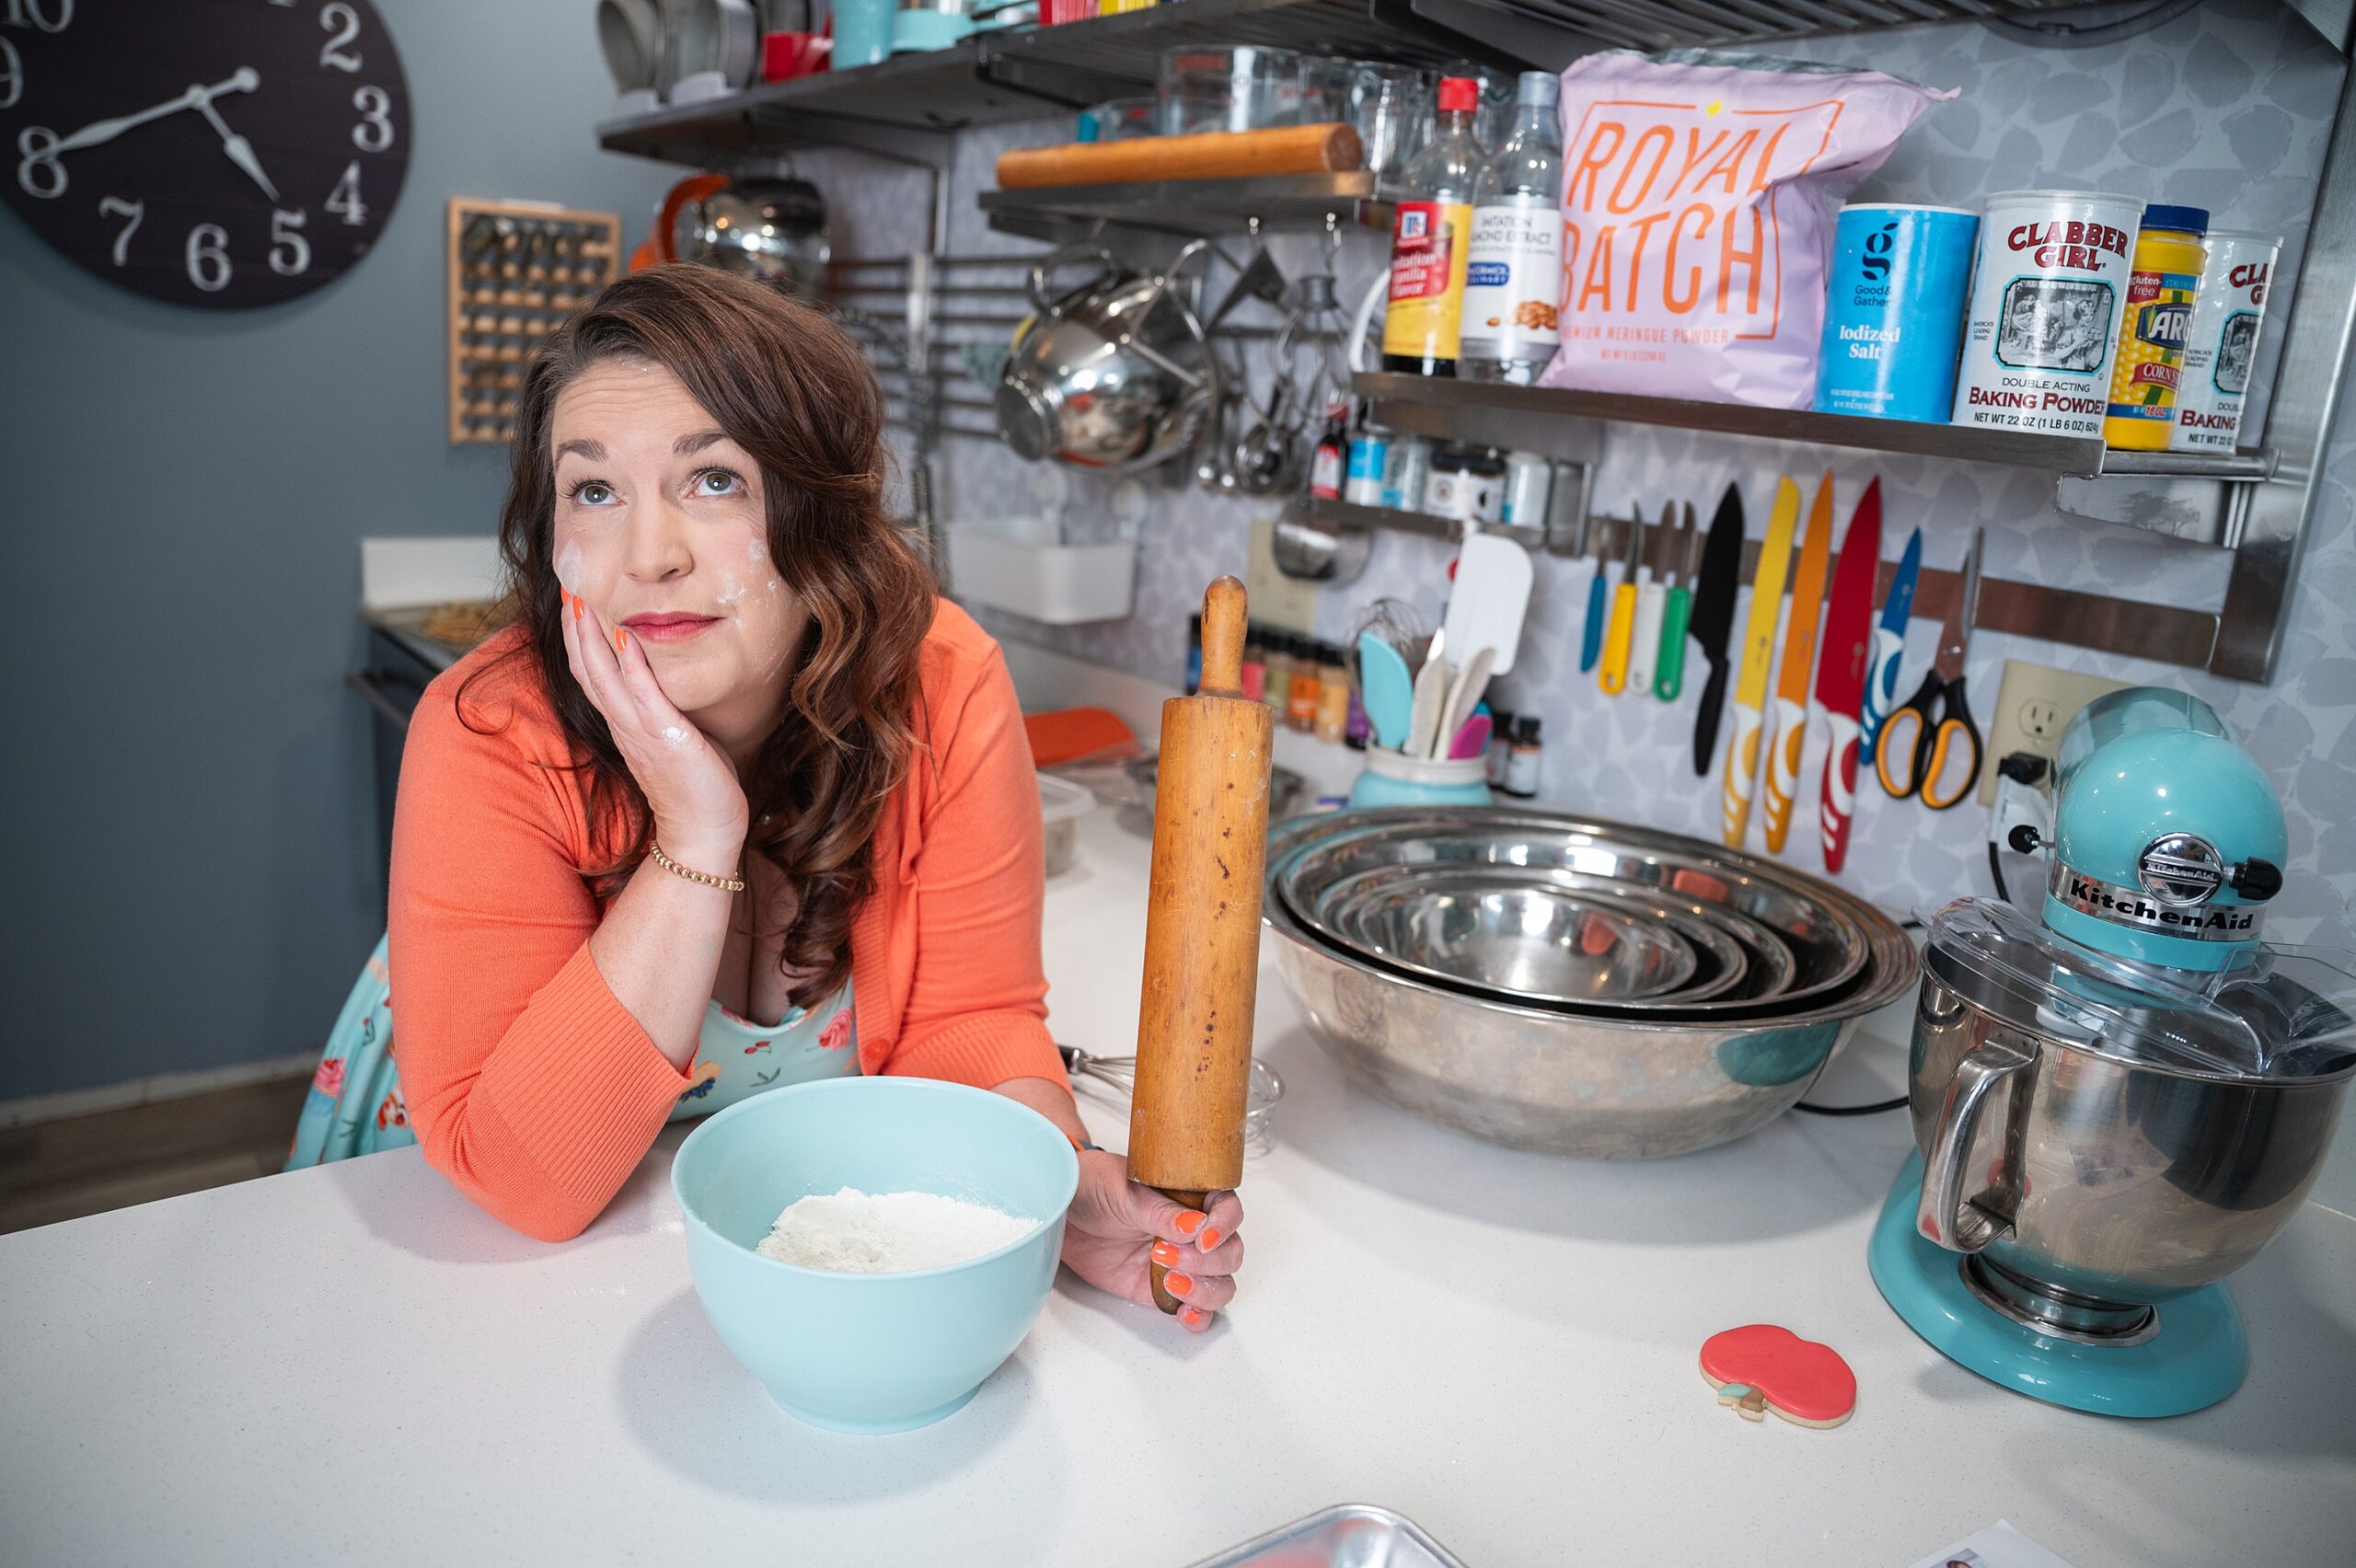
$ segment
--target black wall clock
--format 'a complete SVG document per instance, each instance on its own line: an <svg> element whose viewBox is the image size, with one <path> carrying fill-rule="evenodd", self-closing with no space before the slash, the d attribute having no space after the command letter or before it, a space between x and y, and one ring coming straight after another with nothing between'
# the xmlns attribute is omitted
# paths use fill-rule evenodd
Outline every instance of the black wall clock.
<svg viewBox="0 0 2356 1568"><path fill-rule="evenodd" d="M0 190L10 207L57 250L98 276L156 298L201 306L240 307L283 302L330 282L367 253L391 214L404 181L411 132L406 81L391 39L370 0L0 0Z"/></svg>

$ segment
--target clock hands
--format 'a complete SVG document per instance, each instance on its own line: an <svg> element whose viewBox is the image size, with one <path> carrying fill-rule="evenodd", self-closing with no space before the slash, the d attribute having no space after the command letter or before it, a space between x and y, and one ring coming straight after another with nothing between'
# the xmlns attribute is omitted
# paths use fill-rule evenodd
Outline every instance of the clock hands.
<svg viewBox="0 0 2356 1568"><path fill-rule="evenodd" d="M247 138L232 131L214 108L209 93L195 105L221 136L225 154L258 184L274 204L279 199L279 194L264 172Z"/></svg>
<svg viewBox="0 0 2356 1568"><path fill-rule="evenodd" d="M103 144L136 126L192 107L200 100L203 89L192 87L187 91L154 107L133 114L95 121L61 139L52 151L61 154Z"/></svg>
<svg viewBox="0 0 2356 1568"><path fill-rule="evenodd" d="M259 75L251 67L241 67L229 77L213 86L193 85L182 93L156 106L127 115L94 121L59 140L50 156L104 144L140 125L191 108L202 112L221 136L226 155L275 202L279 194L261 168L248 139L233 132L213 106L214 98L230 92L251 92L259 86Z"/></svg>

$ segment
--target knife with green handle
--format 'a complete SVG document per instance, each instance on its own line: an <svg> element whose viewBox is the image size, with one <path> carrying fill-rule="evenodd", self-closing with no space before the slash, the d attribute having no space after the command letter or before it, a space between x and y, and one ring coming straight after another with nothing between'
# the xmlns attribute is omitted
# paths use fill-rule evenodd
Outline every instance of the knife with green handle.
<svg viewBox="0 0 2356 1568"><path fill-rule="evenodd" d="M1675 701L1680 695L1694 582L1697 572L1695 555L1700 539L1693 508L1689 501L1682 505L1682 522L1673 543L1672 581L1665 607L1655 685L1656 697L1664 701Z"/></svg>

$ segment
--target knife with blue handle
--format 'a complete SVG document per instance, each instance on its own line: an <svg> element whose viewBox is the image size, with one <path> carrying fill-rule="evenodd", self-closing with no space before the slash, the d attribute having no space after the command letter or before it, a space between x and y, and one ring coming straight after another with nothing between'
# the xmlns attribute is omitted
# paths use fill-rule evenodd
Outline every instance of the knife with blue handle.
<svg viewBox="0 0 2356 1568"><path fill-rule="evenodd" d="M1581 644L1579 668L1581 674L1592 671L1600 660L1604 634L1608 593L1606 578L1607 565L1599 548L1596 553L1596 567L1588 587Z"/></svg>
<svg viewBox="0 0 2356 1568"><path fill-rule="evenodd" d="M1867 671L1861 722L1860 755L1875 756L1879 731L1886 717L1896 706L1895 689L1921 562L1922 536L1919 526L1911 534L1898 566L1874 636L1874 645Z"/></svg>

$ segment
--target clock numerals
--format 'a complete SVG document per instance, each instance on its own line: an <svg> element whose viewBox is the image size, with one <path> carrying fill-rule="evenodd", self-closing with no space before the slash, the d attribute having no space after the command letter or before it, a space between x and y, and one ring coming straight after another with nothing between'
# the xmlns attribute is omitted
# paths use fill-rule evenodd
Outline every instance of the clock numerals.
<svg viewBox="0 0 2356 1568"><path fill-rule="evenodd" d="M364 152L380 153L390 149L397 133L389 118L390 98L383 87L364 85L353 93L352 103L363 118L352 130L353 143Z"/></svg>
<svg viewBox="0 0 2356 1568"><path fill-rule="evenodd" d="M0 36L0 110L12 108L20 100L23 86L23 72L21 57L12 41Z"/></svg>
<svg viewBox="0 0 2356 1568"><path fill-rule="evenodd" d="M359 17L352 6L338 0L324 6L320 14L321 28L333 35L322 49L318 63L323 67L331 67L349 73L358 73L363 67L359 54L344 52L344 47L356 40L362 31Z"/></svg>
<svg viewBox="0 0 2356 1568"><path fill-rule="evenodd" d="M357 160L351 161L322 206L329 212L340 215L347 225L357 225L365 223L368 209L362 201L360 184L360 167Z"/></svg>
<svg viewBox="0 0 2356 1568"><path fill-rule="evenodd" d="M228 235L220 225L209 223L197 225L189 233L185 249L186 268L191 282L203 293L217 293L226 287L234 273L226 249Z"/></svg>
<svg viewBox="0 0 2356 1568"><path fill-rule="evenodd" d="M71 24L75 10L75 0L6 0L5 14L0 14L0 22L18 28L29 27L52 34L62 32Z"/></svg>
<svg viewBox="0 0 2356 1568"><path fill-rule="evenodd" d="M20 132L17 143L20 158L16 175L19 185L29 195L46 200L62 196L68 187L68 177L58 153L60 140L55 133L43 126L29 125Z"/></svg>
<svg viewBox="0 0 2356 1568"><path fill-rule="evenodd" d="M308 270L311 259L310 246L301 231L307 220L305 210L273 210L271 226L271 245L268 263L272 271L286 277L298 276Z"/></svg>
<svg viewBox="0 0 2356 1568"><path fill-rule="evenodd" d="M126 265L130 241L144 218L144 201L130 201L109 195L99 202L98 210L102 216L126 217L129 221L116 237L112 248L113 264L119 268Z"/></svg>

